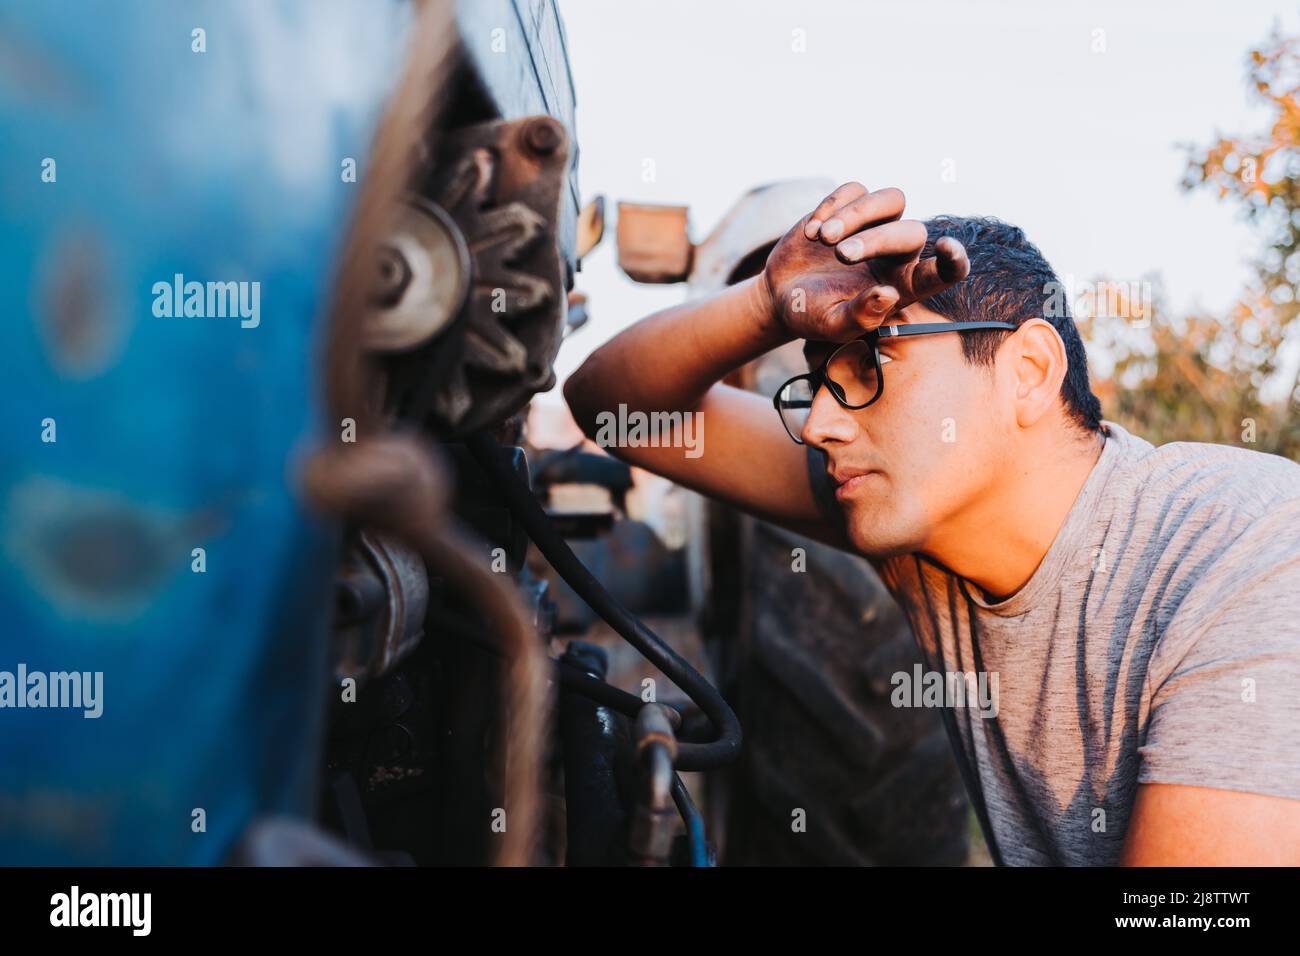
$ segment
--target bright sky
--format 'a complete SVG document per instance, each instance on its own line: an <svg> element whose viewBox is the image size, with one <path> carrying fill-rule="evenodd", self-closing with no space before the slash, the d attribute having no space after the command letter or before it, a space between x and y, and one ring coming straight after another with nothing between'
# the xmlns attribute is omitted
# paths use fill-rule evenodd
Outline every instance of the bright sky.
<svg viewBox="0 0 1300 956"><path fill-rule="evenodd" d="M901 187L909 199L909 219L944 213L995 215L1023 227L1062 276L1130 281L1158 271L1170 307L1223 309L1242 286L1259 242L1228 204L1178 188L1186 162L1180 143L1207 144L1215 135L1254 132L1265 114L1248 100L1244 58L1278 20L1291 33L1300 29L1295 3L1127 2L879 2L692 0L560 0L576 89L582 199L605 194L608 214L606 239L586 261L576 286L590 296L591 322L564 345L556 367L561 380L594 348L630 322L682 299L684 286L638 286L623 275L615 263L614 214L618 199L690 205L692 239L699 242L744 190L767 181L814 176ZM654 160L656 181L643 182L644 160ZM807 52L791 50L795 30L802 30ZM942 179L946 159L955 162L956 183ZM1097 29L1104 31L1105 53L1092 52ZM538 400L563 402L558 388Z"/></svg>

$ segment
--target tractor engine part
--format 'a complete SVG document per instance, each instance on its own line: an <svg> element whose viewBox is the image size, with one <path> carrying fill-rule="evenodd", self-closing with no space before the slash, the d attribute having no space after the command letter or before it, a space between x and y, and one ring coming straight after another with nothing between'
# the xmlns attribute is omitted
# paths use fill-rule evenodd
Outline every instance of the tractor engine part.
<svg viewBox="0 0 1300 956"><path fill-rule="evenodd" d="M336 606L334 644L334 671L337 684L349 678L361 683L388 673L409 656L422 639L429 594L426 571L419 554L394 537L361 530L354 536L343 559L336 581Z"/></svg>
<svg viewBox="0 0 1300 956"><path fill-rule="evenodd" d="M677 817L673 792L676 776L674 768L678 747L671 725L661 705L647 702L636 718L636 755L641 775L642 798L638 802L632 817L629 836L629 857L633 865L656 866L667 865L670 859Z"/></svg>
<svg viewBox="0 0 1300 956"><path fill-rule="evenodd" d="M408 200L395 228L380 247L379 307L367 317L366 340L383 346L381 365L387 377L386 405L398 418L421 423L441 438L457 438L512 416L536 393L554 387L553 363L567 324L572 278L560 254L557 236L569 163L568 137L563 124L548 116L536 116L514 121L499 120L452 131L440 142L441 157L422 190L428 197Z"/></svg>

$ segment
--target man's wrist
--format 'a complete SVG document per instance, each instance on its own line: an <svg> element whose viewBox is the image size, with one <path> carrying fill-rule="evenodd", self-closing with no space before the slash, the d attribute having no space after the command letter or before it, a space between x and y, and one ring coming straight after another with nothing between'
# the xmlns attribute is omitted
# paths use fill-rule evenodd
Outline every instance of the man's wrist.
<svg viewBox="0 0 1300 956"><path fill-rule="evenodd" d="M749 310L765 352L791 341L795 337L780 318L765 274L761 273L745 281L749 284Z"/></svg>

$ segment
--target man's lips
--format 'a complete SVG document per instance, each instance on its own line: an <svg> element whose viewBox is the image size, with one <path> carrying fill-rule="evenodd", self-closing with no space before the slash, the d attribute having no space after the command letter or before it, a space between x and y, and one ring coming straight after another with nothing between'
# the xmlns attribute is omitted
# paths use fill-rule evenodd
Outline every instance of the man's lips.
<svg viewBox="0 0 1300 956"><path fill-rule="evenodd" d="M829 475L836 485L835 493L838 500L844 500L849 497L857 490L865 485L869 476L880 473L873 469L845 468L831 471Z"/></svg>

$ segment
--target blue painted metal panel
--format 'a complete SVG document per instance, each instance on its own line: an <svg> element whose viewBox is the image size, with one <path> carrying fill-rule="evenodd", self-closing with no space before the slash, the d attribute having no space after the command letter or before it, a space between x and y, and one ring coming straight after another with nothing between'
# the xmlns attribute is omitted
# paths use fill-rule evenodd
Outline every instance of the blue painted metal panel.
<svg viewBox="0 0 1300 956"><path fill-rule="evenodd" d="M208 864L219 861L255 814L310 814L320 751L333 535L309 520L292 477L294 459L321 437L318 355L332 267L359 187L340 176L342 160L354 157L363 176L370 135L401 68L411 10L399 0L165 3L16 0L0 7L0 365L0 672L102 672L102 715L87 719L82 710L0 706L0 863ZM154 287L178 275L197 282L241 282L258 283L258 323L230 316L160 317ZM206 572L192 571L194 548L205 548ZM206 833L192 830L195 809L206 811ZM206 52L196 52L195 29L203 29Z"/></svg>

